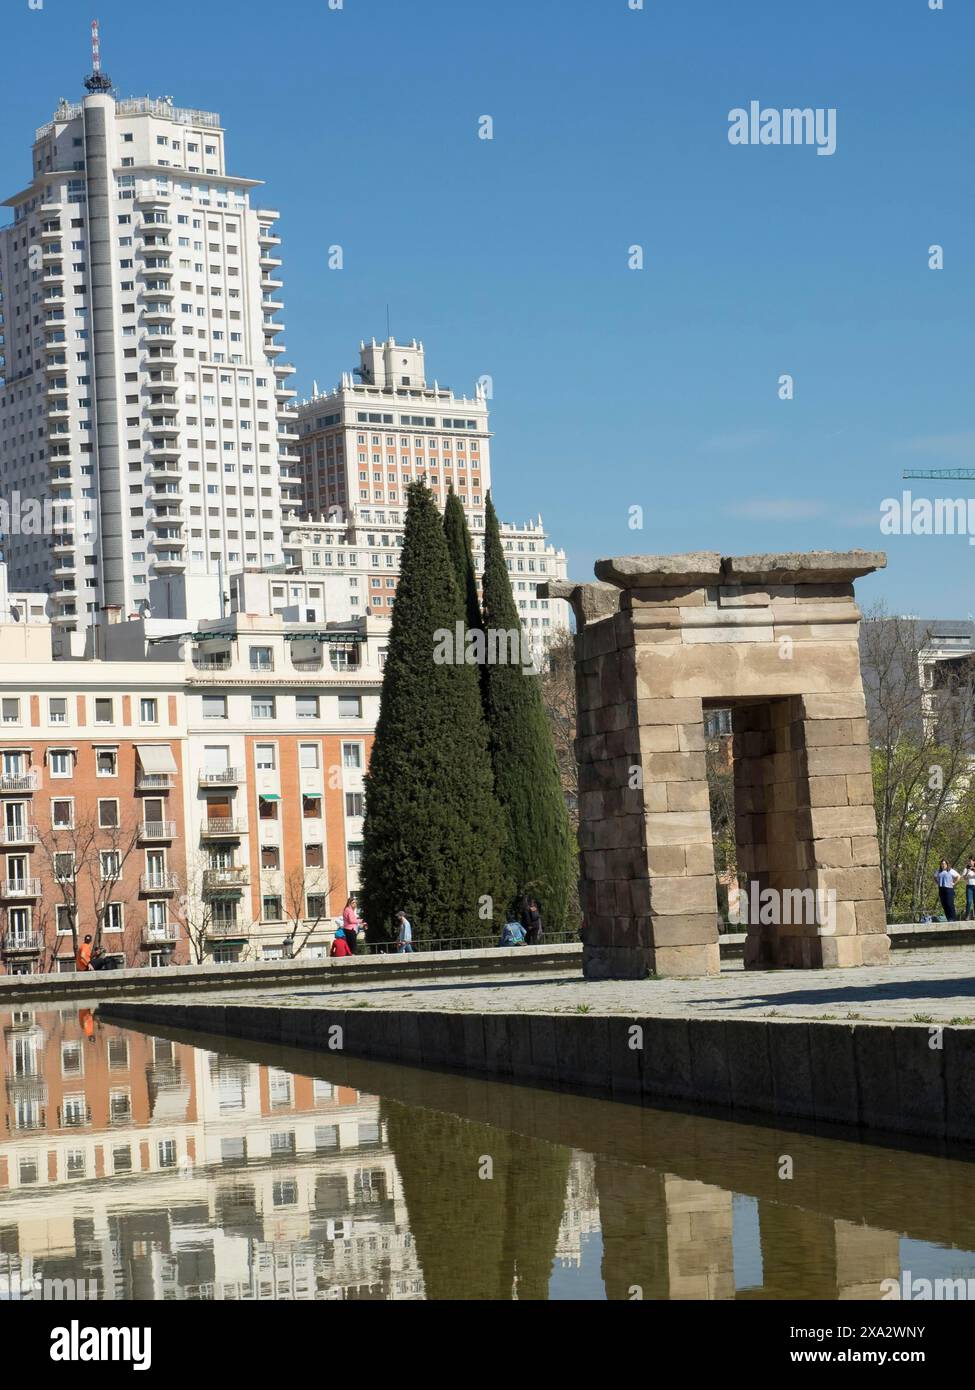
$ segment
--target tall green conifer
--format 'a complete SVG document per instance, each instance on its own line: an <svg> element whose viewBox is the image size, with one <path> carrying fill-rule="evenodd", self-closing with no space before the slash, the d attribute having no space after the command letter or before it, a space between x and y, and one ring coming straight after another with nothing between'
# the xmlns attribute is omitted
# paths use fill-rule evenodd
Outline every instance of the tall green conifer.
<svg viewBox="0 0 975 1390"><path fill-rule="evenodd" d="M431 492L421 482L410 486L399 582L394 605L379 716L366 784L361 903L372 942L393 934L393 914L401 908L408 913L418 942L429 936L474 936L493 931L492 916L500 916L510 890L503 868L504 821L495 796L476 666L464 663L463 608L442 523Z"/></svg>
<svg viewBox="0 0 975 1390"><path fill-rule="evenodd" d="M579 923L567 920L573 878L577 875L577 862L550 728L542 701L539 678L533 671L526 671L519 661L487 664L483 688L496 795L504 813L507 832L504 864L519 898L530 893L538 898L545 923L555 929L575 929ZM486 502L485 563L482 613L487 637L496 630L521 631L521 622L508 575L496 513L489 493Z"/></svg>

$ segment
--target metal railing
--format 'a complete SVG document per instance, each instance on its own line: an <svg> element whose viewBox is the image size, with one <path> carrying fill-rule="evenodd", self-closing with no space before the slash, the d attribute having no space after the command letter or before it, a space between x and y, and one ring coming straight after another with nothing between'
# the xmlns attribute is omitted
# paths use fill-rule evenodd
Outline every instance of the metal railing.
<svg viewBox="0 0 975 1390"><path fill-rule="evenodd" d="M168 820L155 822L143 822L138 827L139 838L141 841L171 839L175 836L176 825L175 821Z"/></svg>
<svg viewBox="0 0 975 1390"><path fill-rule="evenodd" d="M235 784L243 780L243 768L231 766L220 770L200 770L199 775L199 786L205 786Z"/></svg>
<svg viewBox="0 0 975 1390"><path fill-rule="evenodd" d="M147 873L140 876L140 892L165 892L174 891L178 885L177 875L172 872L167 871L160 873Z"/></svg>
<svg viewBox="0 0 975 1390"><path fill-rule="evenodd" d="M37 789L40 784L39 774L37 770L31 770L25 773L17 774L0 774L0 792L29 792Z"/></svg>
<svg viewBox="0 0 975 1390"><path fill-rule="evenodd" d="M0 896L7 898L23 898L40 896L40 879L33 877L15 877L0 881Z"/></svg>
<svg viewBox="0 0 975 1390"><path fill-rule="evenodd" d="M234 890L246 886L249 881L249 868L245 866L230 866L204 870L203 877L203 892L219 891L225 889Z"/></svg>
<svg viewBox="0 0 975 1390"><path fill-rule="evenodd" d="M246 829L246 823L242 819L223 817L215 817L204 820L201 827L201 832L204 836L241 835Z"/></svg>
<svg viewBox="0 0 975 1390"><path fill-rule="evenodd" d="M37 826L29 822L20 824L0 826L0 844L11 845L36 843L38 836ZM54 826L56 829L65 827Z"/></svg>
<svg viewBox="0 0 975 1390"><path fill-rule="evenodd" d="M30 932L6 932L2 939L2 951L4 955L23 953L36 952L42 949L42 938L38 933Z"/></svg>
<svg viewBox="0 0 975 1390"><path fill-rule="evenodd" d="M136 777L136 790L171 790L174 784L174 775L167 773L147 773L139 770Z"/></svg>

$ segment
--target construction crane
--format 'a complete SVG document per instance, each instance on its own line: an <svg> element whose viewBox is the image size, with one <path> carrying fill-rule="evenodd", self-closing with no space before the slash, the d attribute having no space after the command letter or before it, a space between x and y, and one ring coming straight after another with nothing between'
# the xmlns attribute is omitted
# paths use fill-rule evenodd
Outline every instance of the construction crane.
<svg viewBox="0 0 975 1390"><path fill-rule="evenodd" d="M952 480L975 480L975 469L932 469L930 470L904 470L901 476L905 479L913 479L918 478Z"/></svg>

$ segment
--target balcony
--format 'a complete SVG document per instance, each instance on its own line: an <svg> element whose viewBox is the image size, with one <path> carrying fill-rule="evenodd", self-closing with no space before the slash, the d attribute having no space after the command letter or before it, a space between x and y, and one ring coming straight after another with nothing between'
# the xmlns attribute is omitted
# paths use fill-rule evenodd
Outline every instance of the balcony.
<svg viewBox="0 0 975 1390"><path fill-rule="evenodd" d="M232 866L222 868L206 869L203 873L203 893L208 894L236 893L243 890L249 883L249 868L245 866Z"/></svg>
<svg viewBox="0 0 975 1390"><path fill-rule="evenodd" d="M223 769L204 769L199 772L198 785L202 787L237 786L244 780L244 770L239 767L231 766Z"/></svg>
<svg viewBox="0 0 975 1390"><path fill-rule="evenodd" d="M17 877L13 878L0 880L0 897L7 899L30 899L40 897L40 879L31 877Z"/></svg>
<svg viewBox="0 0 975 1390"><path fill-rule="evenodd" d="M59 1107L57 1111L58 1128L82 1128L91 1125L92 1113L90 1106L84 1104L83 1106Z"/></svg>
<svg viewBox="0 0 975 1390"><path fill-rule="evenodd" d="M138 837L141 842L153 842L171 840L175 837L176 827L175 821L165 820L166 821L143 822L138 826Z"/></svg>
<svg viewBox="0 0 975 1390"><path fill-rule="evenodd" d="M192 656L192 663L195 669L206 671L220 671L229 669L232 661L231 653L227 652L208 654L210 655L194 652Z"/></svg>
<svg viewBox="0 0 975 1390"><path fill-rule="evenodd" d="M147 948L174 948L177 938L177 928L175 923L156 924L147 923L142 927L141 938L143 946Z"/></svg>
<svg viewBox="0 0 975 1390"><path fill-rule="evenodd" d="M29 793L37 790L40 784L39 771L33 769L21 774L0 774L0 793Z"/></svg>
<svg viewBox="0 0 975 1390"><path fill-rule="evenodd" d="M243 819L223 817L211 817L204 820L201 826L201 836L208 838L238 838L247 831L246 823Z"/></svg>
<svg viewBox="0 0 975 1390"><path fill-rule="evenodd" d="M140 894L166 894L176 891L179 885L176 874L169 871L142 874L140 878Z"/></svg>
<svg viewBox="0 0 975 1390"><path fill-rule="evenodd" d="M43 942L41 937L38 933L28 932L8 932L3 935L0 945L0 952L4 957L31 956L40 953L43 948Z"/></svg>
<svg viewBox="0 0 975 1390"><path fill-rule="evenodd" d="M241 925L235 921L221 921L217 922L211 922L206 931L206 937L220 939L230 937L240 938L244 931Z"/></svg>
<svg viewBox="0 0 975 1390"><path fill-rule="evenodd" d="M150 792L167 792L173 788L175 780L175 775L170 773L156 773L146 772L139 769L136 774L136 790Z"/></svg>
<svg viewBox="0 0 975 1390"><path fill-rule="evenodd" d="M36 825L24 822L15 824L6 824L0 827L0 844L8 846L27 845L32 845L36 843L38 838L38 831Z"/></svg>
<svg viewBox="0 0 975 1390"><path fill-rule="evenodd" d="M322 657L314 658L304 658L292 657L291 664L294 670L306 672L315 672L323 669L324 663Z"/></svg>

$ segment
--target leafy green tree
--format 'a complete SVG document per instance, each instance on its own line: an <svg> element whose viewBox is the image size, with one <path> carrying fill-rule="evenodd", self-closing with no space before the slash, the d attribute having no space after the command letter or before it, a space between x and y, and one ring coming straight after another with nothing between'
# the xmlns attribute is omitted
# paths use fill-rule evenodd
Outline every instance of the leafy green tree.
<svg viewBox="0 0 975 1390"><path fill-rule="evenodd" d="M506 867L518 899L529 893L537 897L545 920L552 929L574 929L580 924L568 918L577 863L553 739L537 672L525 666L512 645L492 641L492 634L503 632L523 633L506 566L497 517L489 493L486 499L483 617L489 655L504 652L508 659L487 662L483 682L486 715L497 798L503 810L507 832Z"/></svg>
<svg viewBox="0 0 975 1390"><path fill-rule="evenodd" d="M456 643L458 622L463 635L463 608L443 527L432 493L420 482L410 486L399 582L393 610L380 711L366 784L361 901L370 943L392 937L394 912L404 909L414 928L414 939L494 933L494 915L503 907L509 888L503 869L504 822L495 795L476 666L465 662L464 642Z"/></svg>

